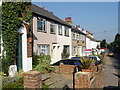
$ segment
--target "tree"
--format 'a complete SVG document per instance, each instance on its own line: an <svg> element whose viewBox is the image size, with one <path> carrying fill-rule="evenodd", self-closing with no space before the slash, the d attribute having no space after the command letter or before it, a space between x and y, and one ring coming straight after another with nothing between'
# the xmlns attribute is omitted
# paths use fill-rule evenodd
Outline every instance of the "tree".
<svg viewBox="0 0 120 90"><path fill-rule="evenodd" d="M107 46L106 40L104 39L103 39L100 44L101 49L102 48L106 48Z"/></svg>

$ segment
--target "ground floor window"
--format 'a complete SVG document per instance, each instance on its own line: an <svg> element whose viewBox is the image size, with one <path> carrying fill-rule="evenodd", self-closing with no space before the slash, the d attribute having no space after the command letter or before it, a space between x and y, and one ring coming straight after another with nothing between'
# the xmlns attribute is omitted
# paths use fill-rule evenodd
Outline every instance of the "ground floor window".
<svg viewBox="0 0 120 90"><path fill-rule="evenodd" d="M77 55L77 47L73 47L73 55Z"/></svg>
<svg viewBox="0 0 120 90"><path fill-rule="evenodd" d="M69 45L64 45L64 52L65 50L68 54L69 52Z"/></svg>
<svg viewBox="0 0 120 90"><path fill-rule="evenodd" d="M42 53L47 54L45 55L49 55L49 45L38 45L38 55L40 55Z"/></svg>

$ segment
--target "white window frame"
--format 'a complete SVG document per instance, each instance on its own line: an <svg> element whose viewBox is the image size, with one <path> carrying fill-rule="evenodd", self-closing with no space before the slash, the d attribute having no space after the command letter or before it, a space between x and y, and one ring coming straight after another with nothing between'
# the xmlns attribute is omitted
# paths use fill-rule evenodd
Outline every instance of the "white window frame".
<svg viewBox="0 0 120 90"><path fill-rule="evenodd" d="M58 27L58 35L62 35L62 25L59 24Z"/></svg>
<svg viewBox="0 0 120 90"><path fill-rule="evenodd" d="M47 55L49 55L49 45L47 44L39 44L38 47L38 54L39 56L42 52L43 53Z"/></svg>
<svg viewBox="0 0 120 90"><path fill-rule="evenodd" d="M40 32L46 32L46 20L42 18L38 17L37 16L37 31ZM39 20L41 24L42 22L41 28L43 29L39 29L38 26L39 28L38 24Z"/></svg>

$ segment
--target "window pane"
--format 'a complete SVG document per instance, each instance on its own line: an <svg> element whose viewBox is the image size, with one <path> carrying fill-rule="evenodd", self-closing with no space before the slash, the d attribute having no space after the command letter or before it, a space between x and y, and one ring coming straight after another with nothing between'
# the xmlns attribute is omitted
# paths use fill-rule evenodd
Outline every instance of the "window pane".
<svg viewBox="0 0 120 90"><path fill-rule="evenodd" d="M38 48L38 55L40 55L40 53L43 53L47 55L49 54L48 51L49 51L48 48L49 50L48 45L39 45Z"/></svg>
<svg viewBox="0 0 120 90"><path fill-rule="evenodd" d="M45 27L46 21L43 19L38 19L37 22L37 27L38 31L45 31Z"/></svg>

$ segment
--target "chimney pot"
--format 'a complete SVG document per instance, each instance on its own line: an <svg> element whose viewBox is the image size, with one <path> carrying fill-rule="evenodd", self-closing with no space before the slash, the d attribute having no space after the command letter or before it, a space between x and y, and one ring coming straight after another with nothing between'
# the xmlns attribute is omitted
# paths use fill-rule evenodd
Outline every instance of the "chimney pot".
<svg viewBox="0 0 120 90"><path fill-rule="evenodd" d="M82 31L84 31L84 28L82 28Z"/></svg>

